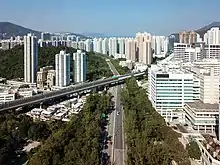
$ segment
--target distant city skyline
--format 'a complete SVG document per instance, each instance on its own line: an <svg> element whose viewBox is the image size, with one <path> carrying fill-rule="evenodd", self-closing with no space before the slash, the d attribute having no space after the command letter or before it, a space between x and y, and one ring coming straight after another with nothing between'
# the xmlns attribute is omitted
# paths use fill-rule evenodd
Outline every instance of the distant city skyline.
<svg viewBox="0 0 220 165"><path fill-rule="evenodd" d="M203 27L203 26L215 21L220 21L219 17L220 13L218 9L220 5L220 0L185 0L185 2L173 0L153 0L145 1L147 0L130 1L120 0L122 1L110 0L101 1L95 0L91 1L87 0L81 1L76 1L68 0L62 1L42 0L30 2L26 0L18 1L8 0L1 3L2 8L0 11L0 21L7 21L36 30L53 32L60 31L67 31L77 33L101 33L110 36L128 36L135 35L136 32L141 32L146 31L155 35L168 35L171 33L186 30L194 30Z"/></svg>

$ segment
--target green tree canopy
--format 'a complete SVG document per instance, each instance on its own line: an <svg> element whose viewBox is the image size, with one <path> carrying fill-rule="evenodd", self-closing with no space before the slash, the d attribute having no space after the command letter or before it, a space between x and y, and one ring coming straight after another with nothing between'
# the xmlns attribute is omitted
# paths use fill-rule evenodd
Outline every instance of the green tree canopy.
<svg viewBox="0 0 220 165"><path fill-rule="evenodd" d="M200 148L199 148L198 144L194 141L193 140L188 143L190 144L187 144L186 149L190 157L190 158L197 159L199 160L201 156Z"/></svg>
<svg viewBox="0 0 220 165"><path fill-rule="evenodd" d="M71 164L78 165L101 165L101 153L103 146L103 140L102 142L103 136L103 131L101 127L101 113L107 113L110 101L110 97L106 94L95 94L89 96L81 112L78 116L74 116L68 124L64 128L60 129L52 134L45 142L38 151L33 154L30 158L29 165L73 165Z"/></svg>
<svg viewBox="0 0 220 165"><path fill-rule="evenodd" d="M128 149L127 154L127 165L165 165L170 164L173 159L180 165L190 165L187 152L184 150L183 146L178 139L179 135L175 132L169 127L167 127L164 120L157 112L152 106L149 100L145 90L139 87L138 86L134 78L128 80L126 84L126 89L123 90L122 95L122 101L124 105L125 119L124 124L126 136L126 142Z"/></svg>

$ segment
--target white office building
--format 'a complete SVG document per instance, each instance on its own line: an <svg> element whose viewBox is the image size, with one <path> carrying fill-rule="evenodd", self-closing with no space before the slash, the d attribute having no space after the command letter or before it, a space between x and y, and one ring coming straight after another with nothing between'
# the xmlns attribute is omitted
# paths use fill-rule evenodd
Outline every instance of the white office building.
<svg viewBox="0 0 220 165"><path fill-rule="evenodd" d="M185 52L186 48L190 48L191 46L189 44L181 43L174 43L174 59L177 61L185 61Z"/></svg>
<svg viewBox="0 0 220 165"><path fill-rule="evenodd" d="M70 54L68 54L64 51L60 51L60 53L55 55L55 71L56 75L55 78L55 82L56 86L61 87L62 87L66 86L70 84Z"/></svg>
<svg viewBox="0 0 220 165"><path fill-rule="evenodd" d="M194 102L186 102L184 106L184 110L186 113L186 117L193 127L193 128L199 132L206 133L214 133L218 124L219 108L219 75L214 74L214 68L207 68L207 69L199 67L192 67L191 70L194 74L199 80L200 84L200 100L198 100Z"/></svg>
<svg viewBox="0 0 220 165"><path fill-rule="evenodd" d="M83 82L86 81L86 53L81 51L82 50L77 50L77 52L73 54L74 66L74 82L77 83Z"/></svg>
<svg viewBox="0 0 220 165"><path fill-rule="evenodd" d="M24 36L24 81L28 83L35 83L36 81L38 61L38 44L37 37L32 34L28 34L27 36Z"/></svg>
<svg viewBox="0 0 220 165"><path fill-rule="evenodd" d="M218 126L219 107L219 105L217 104L204 103L200 100L198 101L187 103L184 106L184 110L186 114L186 118L190 123L192 126L194 130L196 130L201 133L213 133L214 135L217 126Z"/></svg>
<svg viewBox="0 0 220 165"><path fill-rule="evenodd" d="M191 48L193 47L189 48L186 48L185 50L185 54L183 58L183 61L188 62L193 62L199 60L201 57L201 48L199 47Z"/></svg>
<svg viewBox="0 0 220 165"><path fill-rule="evenodd" d="M200 82L200 100L204 103L208 103L212 104L219 103L219 75L216 75L214 72L214 68L204 69L206 68L196 67L192 67L191 70L194 74L194 76L198 78Z"/></svg>
<svg viewBox="0 0 220 165"><path fill-rule="evenodd" d="M192 102L199 99L200 92L199 87L199 80L194 77L193 73L187 72L187 71L174 68L169 67L171 66L165 66L153 65L149 68L148 72L149 86L148 88L149 98L152 103L153 107L157 110L169 110L182 109L184 105L185 102Z"/></svg>
<svg viewBox="0 0 220 165"><path fill-rule="evenodd" d="M197 67L201 67L207 69L208 69L214 68L214 75L220 75L220 60L218 59L201 59L203 60L198 60L193 62L193 65Z"/></svg>
<svg viewBox="0 0 220 165"><path fill-rule="evenodd" d="M205 58L213 58L220 59L220 44L209 44L204 46L204 50Z"/></svg>

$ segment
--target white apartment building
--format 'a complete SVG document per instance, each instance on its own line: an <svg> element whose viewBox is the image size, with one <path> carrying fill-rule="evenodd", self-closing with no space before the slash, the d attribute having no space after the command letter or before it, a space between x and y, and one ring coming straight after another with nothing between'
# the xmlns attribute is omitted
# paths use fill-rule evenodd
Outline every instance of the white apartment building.
<svg viewBox="0 0 220 165"><path fill-rule="evenodd" d="M102 38L99 38L97 42L97 43L96 50L97 48L96 52L101 53L102 53Z"/></svg>
<svg viewBox="0 0 220 165"><path fill-rule="evenodd" d="M35 35L29 33L27 36L24 36L24 81L30 83L35 83L36 81L38 61L38 42L36 36L33 36Z"/></svg>
<svg viewBox="0 0 220 165"><path fill-rule="evenodd" d="M205 33L204 36L204 42L207 44L220 44L220 31L219 27L214 27L212 28Z"/></svg>
<svg viewBox="0 0 220 165"><path fill-rule="evenodd" d="M109 43L107 42L109 42L107 38L104 38L102 42L102 54L103 54L107 55L109 51Z"/></svg>
<svg viewBox="0 0 220 165"><path fill-rule="evenodd" d="M118 39L119 47L119 53L120 55L124 55L125 53L125 38L120 38Z"/></svg>
<svg viewBox="0 0 220 165"><path fill-rule="evenodd" d="M60 51L60 53L55 55L55 74L56 72L55 81L55 86L61 87L66 86L70 84L70 54L68 54L64 51Z"/></svg>
<svg viewBox="0 0 220 165"><path fill-rule="evenodd" d="M95 38L93 40L93 51L96 52L97 52L97 44L98 40L99 39Z"/></svg>
<svg viewBox="0 0 220 165"><path fill-rule="evenodd" d="M71 47L75 48L76 50L78 46L78 43L75 41L74 40L71 44Z"/></svg>
<svg viewBox="0 0 220 165"><path fill-rule="evenodd" d="M117 53L117 38L113 37L111 38L109 38L109 56L111 56L111 55L115 57Z"/></svg>
<svg viewBox="0 0 220 165"><path fill-rule="evenodd" d="M82 50L77 50L77 52L73 54L74 66L74 82L77 83L83 82L86 81L86 53L81 51Z"/></svg>
<svg viewBox="0 0 220 165"><path fill-rule="evenodd" d="M164 36L152 36L152 49L154 50L154 54L152 55L159 57L165 57L165 56L168 51L168 38Z"/></svg>
<svg viewBox="0 0 220 165"><path fill-rule="evenodd" d="M85 45L85 50L88 52L92 51L92 43L91 39L87 39L84 43Z"/></svg>
<svg viewBox="0 0 220 165"><path fill-rule="evenodd" d="M78 47L78 49L85 50L86 48L84 41L79 41L77 45Z"/></svg>
<svg viewBox="0 0 220 165"><path fill-rule="evenodd" d="M170 66L169 66L150 65L152 66L148 69L148 73L149 85L148 90L149 96L148 94L149 99L152 103L153 107L157 110L174 110L183 108L185 102L192 102L199 99L200 92L199 89L199 80L194 77L193 73L187 72L187 71L174 68L174 69Z"/></svg>

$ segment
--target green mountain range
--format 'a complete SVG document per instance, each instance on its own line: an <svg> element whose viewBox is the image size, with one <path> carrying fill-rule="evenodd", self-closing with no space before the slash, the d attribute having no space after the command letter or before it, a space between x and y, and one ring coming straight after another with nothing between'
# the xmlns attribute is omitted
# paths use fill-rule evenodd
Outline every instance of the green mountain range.
<svg viewBox="0 0 220 165"><path fill-rule="evenodd" d="M12 37L21 36L23 36L27 34L28 33L33 33L38 37L40 37L41 32L39 31L34 30L18 25L15 24L10 22L0 22L0 39L8 39ZM70 33L69 34L78 36L82 38L88 38L80 34Z"/></svg>

